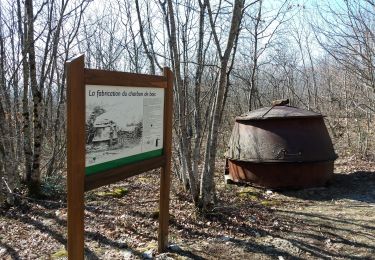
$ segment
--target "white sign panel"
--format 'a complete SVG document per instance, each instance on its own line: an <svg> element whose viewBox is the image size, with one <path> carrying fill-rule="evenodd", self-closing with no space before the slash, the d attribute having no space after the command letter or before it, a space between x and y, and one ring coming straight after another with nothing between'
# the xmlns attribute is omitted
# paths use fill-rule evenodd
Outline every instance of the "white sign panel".
<svg viewBox="0 0 375 260"><path fill-rule="evenodd" d="M86 85L86 175L92 174L131 163L162 155L163 141L163 122L164 100L164 89L160 88L151 88L124 86L112 86Z"/></svg>

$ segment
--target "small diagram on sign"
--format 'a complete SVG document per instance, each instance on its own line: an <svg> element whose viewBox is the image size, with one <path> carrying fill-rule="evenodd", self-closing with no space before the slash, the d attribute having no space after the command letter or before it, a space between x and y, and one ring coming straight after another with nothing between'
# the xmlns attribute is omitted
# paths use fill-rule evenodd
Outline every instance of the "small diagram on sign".
<svg viewBox="0 0 375 260"><path fill-rule="evenodd" d="M102 161L104 161L114 156L126 156L137 151L141 152L141 144L143 132L142 116L128 110L128 114L132 114L131 118L125 119L119 110L112 106L106 106L102 104L98 104L89 109L86 124L86 144L87 164L92 165Z"/></svg>

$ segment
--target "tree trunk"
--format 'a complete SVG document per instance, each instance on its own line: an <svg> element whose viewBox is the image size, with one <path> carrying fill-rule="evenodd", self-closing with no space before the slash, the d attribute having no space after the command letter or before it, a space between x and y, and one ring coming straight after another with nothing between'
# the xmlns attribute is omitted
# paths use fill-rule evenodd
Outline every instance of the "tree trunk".
<svg viewBox="0 0 375 260"><path fill-rule="evenodd" d="M30 182L31 178L32 160L31 135L31 127L29 107L29 66L27 57L28 45L27 29L26 16L23 20L21 13L21 7L20 0L17 0L18 31L19 37L21 39L22 61L23 88L22 104L23 126L23 148L25 159L25 167L23 179L26 182Z"/></svg>
<svg viewBox="0 0 375 260"><path fill-rule="evenodd" d="M139 1L137 0L135 0L137 16L138 20L140 37L142 42L142 44L148 59L149 59L150 65L150 72L151 74L155 74L155 66L153 56L149 50L145 39L144 34L143 26L141 17L139 5Z"/></svg>
<svg viewBox="0 0 375 260"><path fill-rule="evenodd" d="M251 76L250 83L250 88L248 102L248 110L251 111L254 107L255 109L255 96L257 92L256 78L256 74L258 70L258 51L259 31L259 27L261 22L262 10L262 0L260 0L259 3L258 15L257 15L255 24L254 33L254 50L252 62Z"/></svg>
<svg viewBox="0 0 375 260"><path fill-rule="evenodd" d="M174 17L173 7L172 0L168 0L168 12L170 28L170 44L171 54L174 66L174 73L176 80L176 92L177 102L176 102L178 113L178 129L180 132L179 139L183 166L183 169L187 172L183 174L188 177L189 184L189 188L191 192L192 198L196 205L198 201L198 197L197 180L196 180L191 167L191 145L188 139L188 130L186 104L188 97L184 88L184 83L181 77L180 61L178 49L177 47L176 28Z"/></svg>
<svg viewBox="0 0 375 260"><path fill-rule="evenodd" d="M204 66L203 42L204 38L204 23L206 4L199 1L200 8L199 19L199 34L197 52L197 65L195 75L194 103L195 109L194 117L195 135L194 139L193 160L193 173L194 177L197 181L197 191L198 189L198 168L201 156L201 150L202 126L202 112L200 96L201 96L201 91L202 77ZM198 191L195 200L198 201L199 197Z"/></svg>
<svg viewBox="0 0 375 260"><path fill-rule="evenodd" d="M29 71L31 87L33 99L33 151L31 173L30 180L28 184L30 194L35 195L39 195L40 191L40 183L41 179L40 166L41 155L42 141L42 93L38 87L36 71L36 59L35 55L34 32L34 25L33 4L33 0L25 0L25 5L27 20L28 35L27 40L29 63Z"/></svg>
<svg viewBox="0 0 375 260"><path fill-rule="evenodd" d="M0 193L2 193L1 189L3 184L5 184L8 196L7 196L9 204L13 204L13 197L12 193L15 187L14 183L15 181L16 175L14 170L15 160L12 155L14 154L12 142L11 128L11 102L9 97L9 93L7 93L5 77L5 53L4 40L1 20L2 18L2 11L0 8L0 95L3 99L0 99L0 163Z"/></svg>
<svg viewBox="0 0 375 260"><path fill-rule="evenodd" d="M242 13L244 6L244 0L237 0L235 1L232 15L231 26L227 42L226 48L223 55L221 52L220 44L216 33L209 1L205 0L208 10L210 20L211 28L213 32L216 46L220 56L220 65L219 78L215 100L212 111L212 120L209 126L209 132L207 138L207 142L204 165L203 169L200 192L201 194L201 201L200 205L204 211L208 209L209 206L213 201L215 189L214 180L215 165L217 146L218 131L221 121L224 104L226 89L228 85L226 83L228 62L233 48L236 37L239 32L239 29L242 17Z"/></svg>

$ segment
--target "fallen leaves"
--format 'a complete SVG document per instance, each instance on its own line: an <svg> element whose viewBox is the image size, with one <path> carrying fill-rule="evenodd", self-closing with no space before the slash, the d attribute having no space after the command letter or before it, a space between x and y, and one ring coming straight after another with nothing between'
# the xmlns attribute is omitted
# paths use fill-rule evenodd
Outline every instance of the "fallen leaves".
<svg viewBox="0 0 375 260"><path fill-rule="evenodd" d="M327 188L321 189L295 191L288 193L281 193L247 186L223 185L220 181L222 176L218 176L218 202L214 209L203 216L198 214L188 195L184 193L174 185L171 193L169 239L171 253L157 255L159 180L158 175L149 173L87 193L85 197L85 241L88 259L93 255L100 259L139 259L144 258L171 259L187 259L191 258L224 259L276 259L280 256L287 260L290 256L308 258L320 256L315 250L324 249L327 257L334 257L346 251L353 255L360 252L365 257L369 249L359 246L366 243L371 244L369 232L358 224L347 227L349 231L339 229L345 224L338 221L344 219L348 220L348 211L352 214L349 221L361 223L361 218L371 218L370 211L375 212L370 200L374 200L372 186L375 182L368 171L375 171L375 164L368 169L366 174L349 173L340 174L337 183ZM66 257L66 206L58 202L57 206L47 201L27 201L23 204L0 213L0 259L8 259L12 253L22 259L57 259ZM346 233L352 230L357 235L363 233L362 240L345 240ZM351 164L338 165L337 170L354 169ZM328 223L332 225L319 232L318 227ZM313 217L305 214L308 210L313 211ZM328 210L333 212L329 217L324 217ZM347 243L351 243L358 246L351 249ZM360 201L365 199L369 202L365 205ZM334 224L339 226L333 233ZM334 237L342 235L341 240ZM359 168L366 167L364 162ZM364 195L359 191L368 191ZM5 248L2 244L10 245ZM330 219L337 220L331 223Z"/></svg>
<svg viewBox="0 0 375 260"><path fill-rule="evenodd" d="M113 197L120 198L124 196L129 192L127 188L123 187L118 187L120 188L116 188L110 191L105 191L97 192L96 195L103 197Z"/></svg>
<svg viewBox="0 0 375 260"><path fill-rule="evenodd" d="M52 254L51 255L51 259L58 259L63 257L67 257L68 256L68 252L64 249L66 248L62 248L60 249L54 253Z"/></svg>

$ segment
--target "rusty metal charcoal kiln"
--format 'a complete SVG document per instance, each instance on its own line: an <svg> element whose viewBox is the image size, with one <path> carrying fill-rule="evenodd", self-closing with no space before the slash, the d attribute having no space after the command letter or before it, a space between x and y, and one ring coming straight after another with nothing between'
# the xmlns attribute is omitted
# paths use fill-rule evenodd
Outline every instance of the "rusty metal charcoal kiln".
<svg viewBox="0 0 375 260"><path fill-rule="evenodd" d="M237 117L235 123L229 143L229 148L227 152L225 178L227 182L247 182L268 188L304 188L324 185L333 175L333 164L337 156L334 151L333 145L321 114L286 105L288 101L275 102L273 107L267 107L252 111Z"/></svg>

